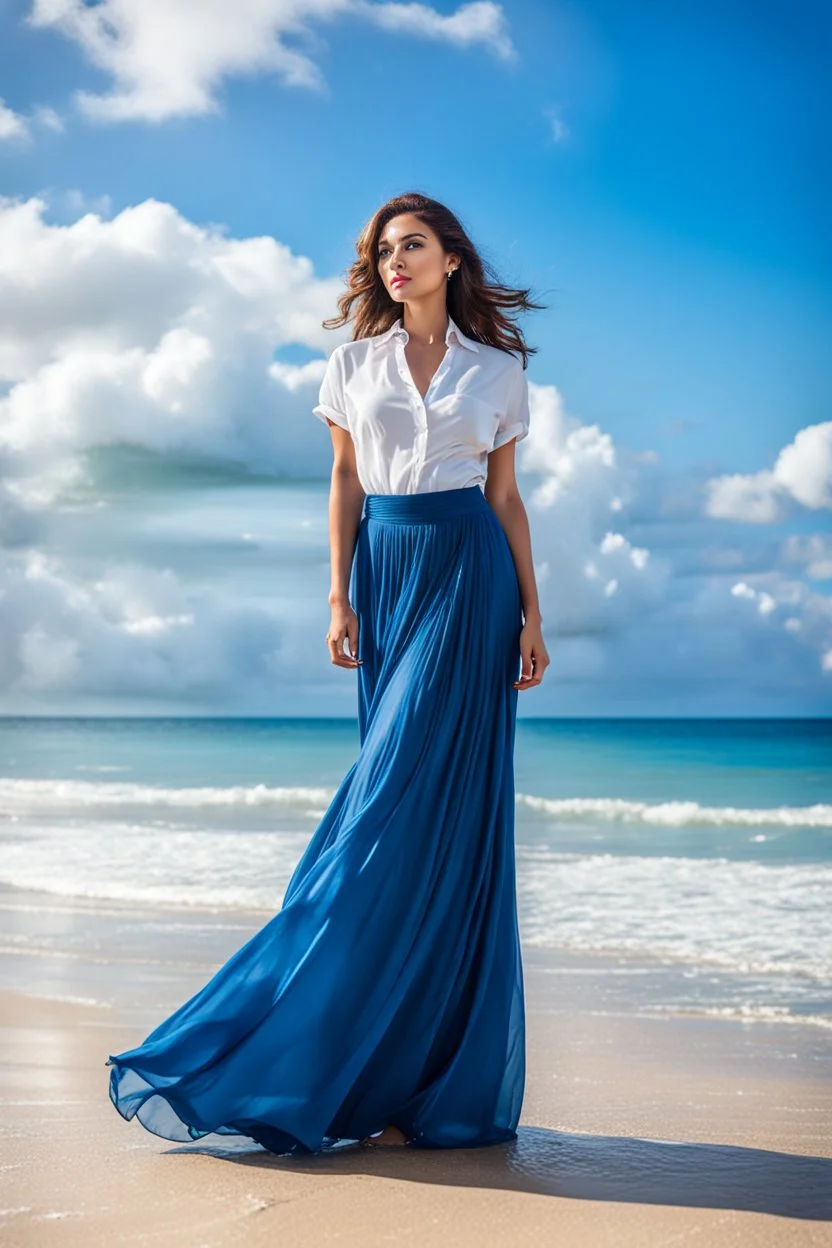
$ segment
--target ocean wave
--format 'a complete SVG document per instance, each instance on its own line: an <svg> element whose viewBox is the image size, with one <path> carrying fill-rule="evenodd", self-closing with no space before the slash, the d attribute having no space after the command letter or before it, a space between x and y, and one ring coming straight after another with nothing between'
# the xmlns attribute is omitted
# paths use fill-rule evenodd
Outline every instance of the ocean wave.
<svg viewBox="0 0 832 1248"><path fill-rule="evenodd" d="M557 852L543 846L517 846L517 882L524 941L531 946L565 948L576 952L625 953L714 966L743 975L774 975L813 979L832 984L832 865L815 863L767 864L723 858L600 853L584 854Z"/></svg>
<svg viewBox="0 0 832 1248"><path fill-rule="evenodd" d="M171 905L185 909L206 906L227 910L274 908L307 844L308 832L292 831L268 834L256 832L147 826L114 819L104 823L90 821L76 829L42 823L36 828L15 827L14 834L3 837L0 858L0 884L61 897L91 900Z"/></svg>
<svg viewBox="0 0 832 1248"><path fill-rule="evenodd" d="M126 782L99 782L57 779L43 780L2 778L0 782L0 807L7 813L65 812L106 806L111 807L239 808L282 807L297 811L305 809L314 811L330 802L335 790L322 787L249 785L188 787L169 788Z"/></svg>
<svg viewBox="0 0 832 1248"><path fill-rule="evenodd" d="M675 1017L695 1017L729 1021L738 1021L751 1024L766 1023L778 1023L796 1025L810 1025L832 1030L832 1017L817 1014L795 1013L786 1006L751 1003L744 1003L736 1006L708 1006L658 1005L637 1011L644 1016Z"/></svg>
<svg viewBox="0 0 832 1248"><path fill-rule="evenodd" d="M820 803L805 807L785 806L770 808L747 808L727 806L704 806L695 801L672 801L652 803L615 798L577 798L557 799L521 794L517 798L528 809L557 817L586 818L611 822L651 824L666 827L678 827L707 825L723 827L728 826L755 827L771 826L788 827L832 827L832 805Z"/></svg>
<svg viewBox="0 0 832 1248"><path fill-rule="evenodd" d="M55 779L0 779L0 784L0 809L11 815L56 811L63 813L95 808L144 807L243 809L279 808L299 814L322 814L336 790L322 786L269 786L261 783L252 785L167 787L136 783ZM666 827L708 826L729 827L832 828L832 804L764 808L704 805L692 800L649 802L610 797L598 798L550 798L518 792L516 802L527 809L553 817L627 824L642 824Z"/></svg>
<svg viewBox="0 0 832 1248"><path fill-rule="evenodd" d="M525 944L578 951L627 953L721 967L743 975L775 975L832 981L832 865L819 863L768 864L717 857L560 852L548 846L518 843L516 847L517 884L522 934ZM18 829L4 840L0 857L0 882L17 889L92 902L172 906L185 911L206 906L224 911L255 910L275 912L308 840L308 833L295 830L272 834L244 831L151 828L113 820L104 825L89 821L83 827L41 826L34 830Z"/></svg>

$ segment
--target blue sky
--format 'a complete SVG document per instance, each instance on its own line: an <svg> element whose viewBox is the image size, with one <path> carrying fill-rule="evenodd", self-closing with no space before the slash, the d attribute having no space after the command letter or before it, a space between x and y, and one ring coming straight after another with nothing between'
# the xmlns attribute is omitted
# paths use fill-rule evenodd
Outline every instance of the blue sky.
<svg viewBox="0 0 832 1248"><path fill-rule="evenodd" d="M552 666L541 689L521 698L521 714L826 714L832 682L832 428L829 420L830 264L823 222L830 211L822 125L832 102L822 57L832 19L821 3L634 3L426 5L319 2L293 27L289 5L241 2L209 21L210 7L158 0L30 5L0 1L0 179L8 262L1 261L0 444L11 484L5 498L5 579L13 629L0 683L7 710L286 712L286 675L307 672L288 701L299 712L353 714L354 690L314 638L326 630L326 430L308 414L324 357L339 336L322 331L363 221L392 193L419 188L451 205L505 282L529 287L548 309L525 317L534 428L517 464L530 515ZM108 423L114 375L128 400ZM229 264L250 273L228 298Z"/></svg>

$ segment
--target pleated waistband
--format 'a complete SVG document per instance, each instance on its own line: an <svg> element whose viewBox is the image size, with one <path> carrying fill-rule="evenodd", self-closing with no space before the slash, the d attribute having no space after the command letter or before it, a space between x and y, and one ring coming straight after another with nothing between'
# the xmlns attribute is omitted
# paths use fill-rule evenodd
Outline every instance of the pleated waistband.
<svg viewBox="0 0 832 1248"><path fill-rule="evenodd" d="M470 486L431 492L408 494L366 494L364 502L364 513L368 518L405 523L434 522L480 512L490 507L480 486Z"/></svg>

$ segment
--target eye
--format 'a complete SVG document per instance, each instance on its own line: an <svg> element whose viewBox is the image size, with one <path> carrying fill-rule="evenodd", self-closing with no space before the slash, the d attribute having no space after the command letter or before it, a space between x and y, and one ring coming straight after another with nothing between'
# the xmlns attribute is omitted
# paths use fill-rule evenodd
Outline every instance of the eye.
<svg viewBox="0 0 832 1248"><path fill-rule="evenodd" d="M410 240L405 246L405 250L412 246L419 248L423 245L417 240ZM389 248L383 247L379 249L378 255L378 259L382 258Z"/></svg>

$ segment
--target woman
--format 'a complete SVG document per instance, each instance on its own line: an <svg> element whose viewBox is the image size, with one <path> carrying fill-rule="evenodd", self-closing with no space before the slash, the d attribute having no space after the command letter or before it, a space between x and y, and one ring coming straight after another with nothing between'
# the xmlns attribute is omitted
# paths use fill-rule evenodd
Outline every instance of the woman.
<svg viewBox="0 0 832 1248"><path fill-rule="evenodd" d="M549 661L542 636L527 520L514 477L514 443L529 431L524 343L501 307L534 307L526 293L486 284L483 263L456 218L435 200L409 193L382 206L361 235L338 325L357 301L354 339L331 352L314 412L330 429L334 451L329 511L332 568L331 621L326 638L333 664L357 671L360 749L292 875L280 911L137 1048L111 1057L110 1097L119 1112L169 1140L197 1139L210 1132L248 1136L276 1153L315 1153L356 1141L367 1146L474 1147L515 1139L525 1075L524 999L515 892L513 755L517 692L538 685Z"/></svg>

